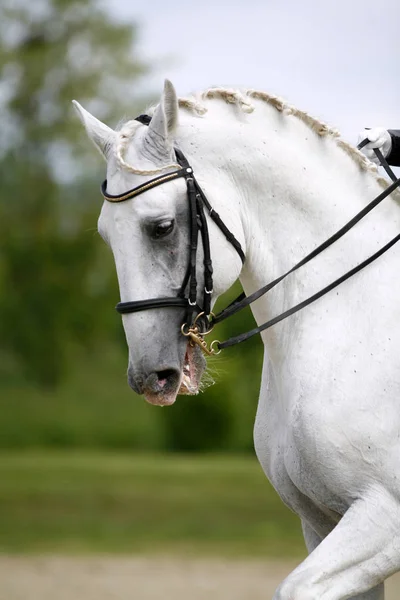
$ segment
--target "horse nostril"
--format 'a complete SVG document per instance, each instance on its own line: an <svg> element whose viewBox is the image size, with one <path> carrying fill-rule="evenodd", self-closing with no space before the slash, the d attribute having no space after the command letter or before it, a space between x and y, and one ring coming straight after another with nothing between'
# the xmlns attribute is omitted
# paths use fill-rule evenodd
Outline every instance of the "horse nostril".
<svg viewBox="0 0 400 600"><path fill-rule="evenodd" d="M176 379L176 371L173 369L168 369L156 372L159 387L162 389L169 383Z"/></svg>
<svg viewBox="0 0 400 600"><path fill-rule="evenodd" d="M144 383L144 388L148 391L156 393L170 389L178 385L180 377L180 372L176 369L163 369L165 370L155 371L149 374Z"/></svg>

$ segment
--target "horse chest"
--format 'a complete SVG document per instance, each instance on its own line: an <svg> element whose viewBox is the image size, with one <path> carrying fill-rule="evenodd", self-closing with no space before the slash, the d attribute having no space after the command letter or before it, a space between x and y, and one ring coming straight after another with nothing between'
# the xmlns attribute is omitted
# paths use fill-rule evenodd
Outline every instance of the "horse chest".
<svg viewBox="0 0 400 600"><path fill-rule="evenodd" d="M294 511L298 513L298 499L300 492L298 488L293 481L293 471L290 476L287 466L287 446L285 442L285 437L279 417L274 411L268 412L260 402L257 414L254 431L254 443L257 456L265 474L283 501Z"/></svg>
<svg viewBox="0 0 400 600"><path fill-rule="evenodd" d="M266 475L285 504L301 516L309 516L313 509L317 507L326 514L334 513L343 514L348 507L351 498L335 491L340 488L340 481L343 477L343 472L338 462L334 475L335 481L330 481L332 450L327 448L325 454L321 454L315 445L315 439L312 430L318 428L318 424L309 419L305 424L302 413L294 411L289 417L285 412L270 404L260 401L254 431L254 439L257 456Z"/></svg>

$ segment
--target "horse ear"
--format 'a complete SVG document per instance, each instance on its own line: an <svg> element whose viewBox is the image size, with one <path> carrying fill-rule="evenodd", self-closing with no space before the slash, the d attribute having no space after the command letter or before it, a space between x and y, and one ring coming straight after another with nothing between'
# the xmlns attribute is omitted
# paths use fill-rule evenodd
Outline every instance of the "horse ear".
<svg viewBox="0 0 400 600"><path fill-rule="evenodd" d="M169 80L165 80L163 93L160 104L157 107L148 128L148 137L158 139L161 137L165 142L172 145L174 133L175 133L178 123L178 101L176 92L174 87Z"/></svg>
<svg viewBox="0 0 400 600"><path fill-rule="evenodd" d="M105 159L107 160L109 149L116 135L116 132L100 121L83 108L77 101L73 100L72 102L79 116L79 117L85 128L88 136Z"/></svg>

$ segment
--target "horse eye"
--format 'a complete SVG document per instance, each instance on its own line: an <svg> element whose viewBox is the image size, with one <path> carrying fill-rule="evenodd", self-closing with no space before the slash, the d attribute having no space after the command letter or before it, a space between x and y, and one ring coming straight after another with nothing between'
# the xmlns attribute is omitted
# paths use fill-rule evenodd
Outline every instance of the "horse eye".
<svg viewBox="0 0 400 600"><path fill-rule="evenodd" d="M164 237L172 232L172 231L174 227L174 220L168 220L170 221L165 221L156 225L153 231L153 237L155 238L159 238Z"/></svg>

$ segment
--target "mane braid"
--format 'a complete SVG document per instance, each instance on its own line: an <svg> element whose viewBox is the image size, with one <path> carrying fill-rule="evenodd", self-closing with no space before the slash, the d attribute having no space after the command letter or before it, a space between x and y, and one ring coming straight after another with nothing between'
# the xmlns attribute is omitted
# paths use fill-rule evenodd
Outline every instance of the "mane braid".
<svg viewBox="0 0 400 600"><path fill-rule="evenodd" d="M368 159L364 154L351 144L340 137L340 132L336 129L331 127L327 124L313 117L309 114L287 103L284 99L266 92L252 89L241 91L216 87L217 88L211 88L192 97L179 99L179 107L190 111L196 113L200 116L206 114L207 108L202 101L210 99L221 99L230 104L235 104L246 112L250 113L254 111L255 107L249 100L253 98L264 102L273 107L280 112L287 115L292 115L304 122L311 130L319 136L325 136L334 139L337 145L349 156L354 160L361 170L368 172L374 177L383 188L388 187L389 183L386 179L379 174L377 166ZM394 194L399 196L399 191L395 190Z"/></svg>
<svg viewBox="0 0 400 600"><path fill-rule="evenodd" d="M307 125L313 132L319 136L333 139L342 150L355 161L361 170L370 173L384 189L389 186L389 182L379 174L377 166L373 163L358 149L340 137L340 131L313 117L305 111L299 109L287 103L284 99L266 92L252 89L242 91L223 87L214 87L187 97L178 99L179 107L195 114L200 117L204 116L208 111L206 101L219 98L229 104L233 104L246 113L252 113L256 107L251 101L253 99L260 100L273 107L284 115L293 115ZM127 146L138 125L136 121L128 121L120 131L120 138L117 144L116 157L120 165L132 172L144 175L155 174L168 168L177 167L173 164L147 171L139 170L126 163L123 157ZM148 108L148 114L152 115L156 107ZM399 196L399 191L395 190L394 194Z"/></svg>

